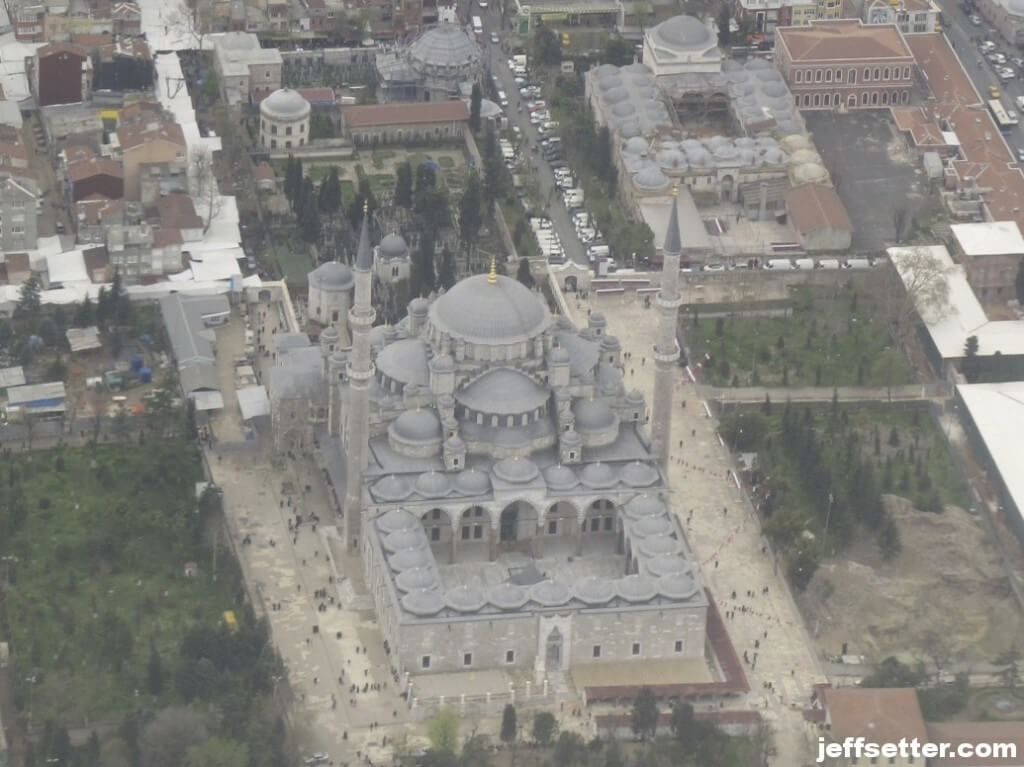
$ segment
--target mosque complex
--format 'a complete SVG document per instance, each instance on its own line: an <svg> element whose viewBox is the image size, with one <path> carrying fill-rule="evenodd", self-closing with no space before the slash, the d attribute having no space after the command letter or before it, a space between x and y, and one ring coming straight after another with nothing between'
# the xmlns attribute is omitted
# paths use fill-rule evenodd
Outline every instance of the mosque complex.
<svg viewBox="0 0 1024 767"><path fill-rule="evenodd" d="M359 555L382 635L399 672L421 674L497 669L530 673L539 681L579 665L679 660L702 665L706 657L709 602L701 575L671 507L667 483L672 395L680 355L676 335L681 247L677 209L673 203L665 239L661 291L656 300L659 319L652 357L657 370L652 404L623 384L623 350L600 313L591 313L584 329L550 312L542 294L496 272L467 277L433 299L413 298L403 319L394 326L376 325L371 292L382 260L392 265L409 256L401 238L390 234L374 249L365 219L354 264L326 263L310 273L308 316L321 326L318 346L285 333L275 337L276 362L269 379L273 433L278 451L316 449L334 492L347 550Z"/></svg>

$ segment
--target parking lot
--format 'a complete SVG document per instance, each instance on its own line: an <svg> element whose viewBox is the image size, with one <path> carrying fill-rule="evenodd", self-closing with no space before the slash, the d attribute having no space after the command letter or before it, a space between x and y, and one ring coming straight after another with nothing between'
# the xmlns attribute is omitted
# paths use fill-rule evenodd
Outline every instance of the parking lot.
<svg viewBox="0 0 1024 767"><path fill-rule="evenodd" d="M903 141L894 135L888 110L858 110L845 115L823 112L805 112L807 125L813 136L815 144L829 171L836 189L855 225L852 243L853 250L864 253L880 251L897 240L895 227L898 215L902 215L908 223L915 214L923 210L927 202L927 180L911 153L904 151Z"/></svg>

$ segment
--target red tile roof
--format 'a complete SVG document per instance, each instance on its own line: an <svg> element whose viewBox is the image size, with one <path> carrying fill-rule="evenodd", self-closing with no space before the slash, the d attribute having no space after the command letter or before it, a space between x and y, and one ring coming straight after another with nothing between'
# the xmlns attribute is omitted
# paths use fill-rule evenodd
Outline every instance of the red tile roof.
<svg viewBox="0 0 1024 767"><path fill-rule="evenodd" d="M914 688L826 688L824 692L824 704L833 737L839 739L850 737L864 737L875 742L897 742L902 738L915 738L924 743L929 738Z"/></svg>
<svg viewBox="0 0 1024 767"><path fill-rule="evenodd" d="M67 171L69 179L73 181L78 181L98 175L106 175L116 178L123 178L123 171L121 163L110 159L95 157L69 164Z"/></svg>
<svg viewBox="0 0 1024 767"><path fill-rule="evenodd" d="M203 227L203 222L200 216L196 213L192 199L187 194L169 194L159 198L156 203L162 227L167 228L178 228L191 229Z"/></svg>
<svg viewBox="0 0 1024 767"><path fill-rule="evenodd" d="M469 120L469 110L464 101L447 101L404 103L342 107L341 113L344 123L350 127L360 127L384 125L418 124Z"/></svg>
<svg viewBox="0 0 1024 767"><path fill-rule="evenodd" d="M781 41L788 51L791 61L805 63L820 61L908 58L912 55L900 30L893 24L878 24L864 25L859 18L829 21L816 21L809 25L792 27L781 27L776 30L776 41Z"/></svg>
<svg viewBox="0 0 1024 767"><path fill-rule="evenodd" d="M797 230L804 233L827 227L852 232L853 226L844 205L838 195L832 187L816 183L806 183L791 189L786 196L787 210Z"/></svg>
<svg viewBox="0 0 1024 767"><path fill-rule="evenodd" d="M38 48L36 53L38 60L58 53L66 53L71 54L83 59L87 57L87 52L81 46L69 43L61 42L53 42Z"/></svg>

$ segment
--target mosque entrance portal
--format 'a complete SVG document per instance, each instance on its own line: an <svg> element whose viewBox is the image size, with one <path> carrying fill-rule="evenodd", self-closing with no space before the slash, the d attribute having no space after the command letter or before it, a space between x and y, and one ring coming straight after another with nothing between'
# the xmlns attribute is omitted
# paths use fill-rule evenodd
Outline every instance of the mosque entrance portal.
<svg viewBox="0 0 1024 767"><path fill-rule="evenodd" d="M546 669L549 671L562 668L562 648L563 638L557 626L548 635L546 647Z"/></svg>

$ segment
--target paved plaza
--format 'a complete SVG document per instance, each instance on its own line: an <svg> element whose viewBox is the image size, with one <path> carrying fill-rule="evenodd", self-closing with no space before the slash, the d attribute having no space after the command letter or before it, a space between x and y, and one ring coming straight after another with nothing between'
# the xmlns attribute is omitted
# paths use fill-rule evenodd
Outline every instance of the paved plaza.
<svg viewBox="0 0 1024 767"><path fill-rule="evenodd" d="M733 479L730 456L716 434L717 423L710 416L698 391L680 367L672 425L672 456L669 480L674 507L727 626L738 655L748 659L744 666L752 692L726 705L730 708L756 708L775 729L778 753L775 764L791 767L812 760L800 709L808 704L812 685L827 681L782 575L776 567L753 510ZM625 362L627 387L637 387L652 401L655 370L650 350L656 331L657 313L633 294L594 297L582 302L567 296L576 323L585 323L588 309L605 313L610 333L617 335L624 349L632 354Z"/></svg>

